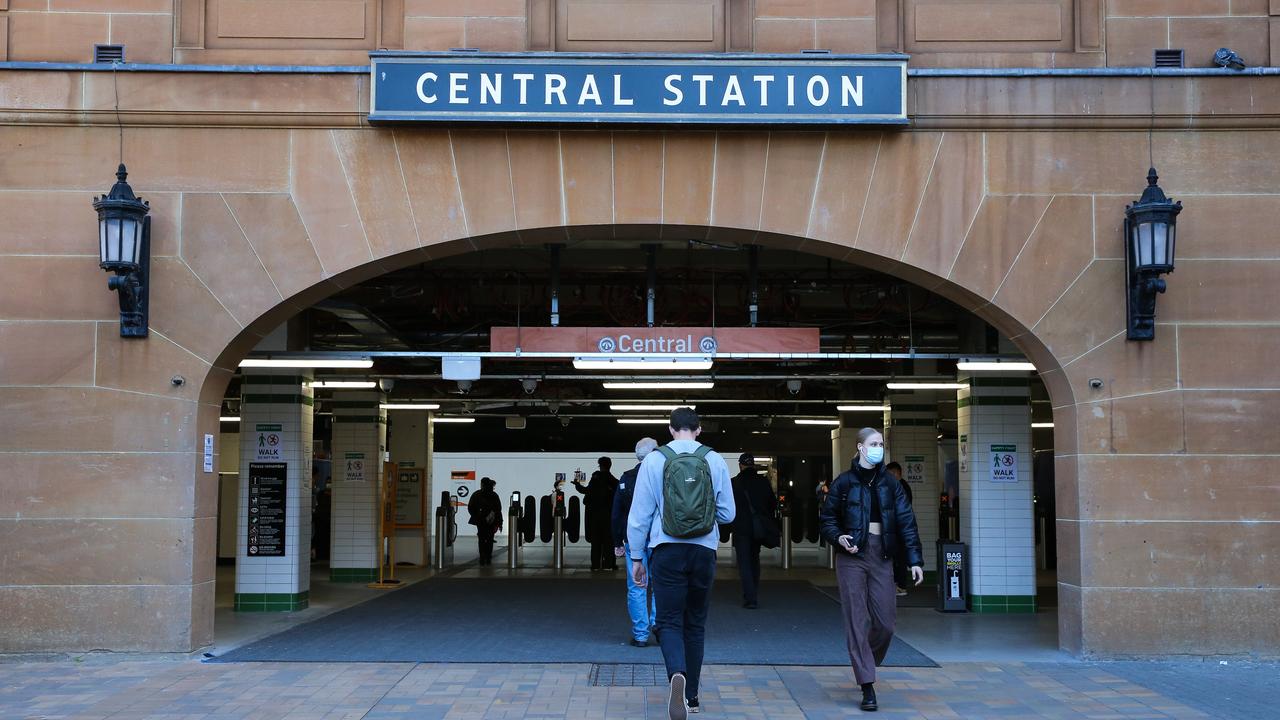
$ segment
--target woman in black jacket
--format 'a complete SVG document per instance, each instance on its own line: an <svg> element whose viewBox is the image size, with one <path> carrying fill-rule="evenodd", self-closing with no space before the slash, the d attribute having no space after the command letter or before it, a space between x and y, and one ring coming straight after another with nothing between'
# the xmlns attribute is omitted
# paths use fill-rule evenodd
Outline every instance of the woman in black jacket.
<svg viewBox="0 0 1280 720"><path fill-rule="evenodd" d="M821 533L828 543L844 550L836 556L836 569L851 663L856 681L863 690L862 711L878 710L874 687L876 668L883 660L893 635L896 618L896 596L893 578L893 557L900 543L905 548L912 578L917 586L923 581L922 550L915 516L900 483L885 471L883 435L873 428L864 428L858 434L858 454L849 470L838 476L832 484L820 511Z"/></svg>

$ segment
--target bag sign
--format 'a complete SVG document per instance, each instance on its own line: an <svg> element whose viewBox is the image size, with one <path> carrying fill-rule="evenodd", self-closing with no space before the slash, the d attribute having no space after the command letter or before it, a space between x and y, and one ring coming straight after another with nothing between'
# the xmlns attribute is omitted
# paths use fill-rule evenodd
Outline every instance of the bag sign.
<svg viewBox="0 0 1280 720"><path fill-rule="evenodd" d="M282 424L256 424L255 460L261 462L278 462L284 460L283 445Z"/></svg>
<svg viewBox="0 0 1280 720"><path fill-rule="evenodd" d="M904 479L907 483L918 485L925 483L925 456L921 455L905 455Z"/></svg>
<svg viewBox="0 0 1280 720"><path fill-rule="evenodd" d="M1016 483L1018 479L1018 458L1016 445L992 444L990 448L991 466L991 481L1001 483Z"/></svg>

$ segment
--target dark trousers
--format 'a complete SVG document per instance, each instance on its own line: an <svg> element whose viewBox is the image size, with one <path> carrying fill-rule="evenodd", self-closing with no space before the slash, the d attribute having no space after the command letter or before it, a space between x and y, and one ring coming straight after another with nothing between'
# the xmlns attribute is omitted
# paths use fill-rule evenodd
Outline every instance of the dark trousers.
<svg viewBox="0 0 1280 720"><path fill-rule="evenodd" d="M749 536L740 538L735 531L733 543L737 557L737 565L741 580L744 603L754 604L758 602L758 592L760 577L760 561L761 545Z"/></svg>
<svg viewBox="0 0 1280 720"><path fill-rule="evenodd" d="M490 565L492 562L492 558L495 541L496 528L485 528L481 527L477 530L479 542L479 565Z"/></svg>
<svg viewBox="0 0 1280 720"><path fill-rule="evenodd" d="M591 569L607 569L611 570L616 568L616 562L614 553L614 549L611 543L591 543Z"/></svg>
<svg viewBox="0 0 1280 720"><path fill-rule="evenodd" d="M686 678L686 698L697 698L704 652L705 628L715 571L715 551L703 546L686 543L663 543L654 548L650 557L649 574L657 607L656 624L668 676L682 672Z"/></svg>
<svg viewBox="0 0 1280 720"><path fill-rule="evenodd" d="M894 584L898 587L905 589L911 587L911 580L909 568L907 564L907 560L906 549L900 541L899 546L896 550L893 557L893 574Z"/></svg>
<svg viewBox="0 0 1280 720"><path fill-rule="evenodd" d="M882 558L883 545L880 535L869 535L865 548L859 548L858 555L852 555L841 549L837 550L836 570L849 655L856 683L862 684L876 681L876 668L883 660L891 642L896 622L896 600L892 577L892 560Z"/></svg>

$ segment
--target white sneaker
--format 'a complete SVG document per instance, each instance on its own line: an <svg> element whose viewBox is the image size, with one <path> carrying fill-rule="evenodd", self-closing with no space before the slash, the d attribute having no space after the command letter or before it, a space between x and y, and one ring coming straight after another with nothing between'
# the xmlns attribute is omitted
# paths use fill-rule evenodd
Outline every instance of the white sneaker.
<svg viewBox="0 0 1280 720"><path fill-rule="evenodd" d="M908 595L908 591L901 587L896 587L896 597L903 597Z"/></svg>
<svg viewBox="0 0 1280 720"><path fill-rule="evenodd" d="M688 710L685 699L686 677L681 673L676 673L671 678L670 683L668 715L670 720L688 720Z"/></svg>

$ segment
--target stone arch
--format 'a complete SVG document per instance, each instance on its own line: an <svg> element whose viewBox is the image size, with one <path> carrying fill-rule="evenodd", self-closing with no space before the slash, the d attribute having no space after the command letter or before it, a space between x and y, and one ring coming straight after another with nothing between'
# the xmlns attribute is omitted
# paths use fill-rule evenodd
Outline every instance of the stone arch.
<svg viewBox="0 0 1280 720"><path fill-rule="evenodd" d="M995 193L990 188L985 136L975 132L885 132L881 133L763 132L704 133L380 130L292 130L288 193L185 193L181 200L182 265L197 281L188 289L200 302L201 333L214 350L201 394L207 416L243 355L283 320L332 292L393 269L474 250L587 239L637 240L648 237L697 237L800 250L868 266L936 292L994 324L1040 367L1054 406L1060 514L1075 518L1076 390L1070 363L1113 342L1123 328L1120 261L1095 255L1094 199L1073 194ZM1079 651L1083 629L1070 592L1079 585L1079 554L1070 523L1059 535L1063 584L1060 638L1064 647ZM250 268L219 288L199 267L202 245L218 246ZM1096 322L1081 322L1080 309L1101 297L1112 298Z"/></svg>
<svg viewBox="0 0 1280 720"><path fill-rule="evenodd" d="M1017 174L1012 157L1027 150L1006 135L975 131L739 132L524 131L408 129L155 129L167 146L188 148L182 158L126 142L136 187L155 207L151 339L124 343L114 336L113 305L101 296L99 271L82 257L5 259L28 287L84 287L76 295L37 295L43 306L6 301L6 317L82 320L96 360L82 387L36 387L7 391L15 413L38 420L11 428L5 446L27 451L1 461L34 483L67 474L69 460L41 454L55 428L77 434L77 451L112 453L95 472L113 482L137 478L130 495L156 504L156 522L117 530L145 549L94 587L40 589L43 598L64 607L103 602L144 608L167 622L143 630L140 619L106 626L41 616L35 605L18 607L15 622L38 630L5 644L18 650L80 649L78 643L120 649L171 650L196 649L212 640L216 482L200 471L200 437L218 433L219 401L238 360L269 331L297 311L344 287L404 265L475 249L604 236L624 242L653 236L745 240L851 260L930 288L995 324L1038 364L1053 397L1058 459L1062 644L1072 650L1106 649L1106 623L1124 621L1111 611L1095 622L1084 611L1077 515L1080 498L1076 448L1086 442L1141 453L1106 421L1139 422L1170 408L1118 398L1101 419L1075 411L1100 364L1133 396L1168 380L1172 333L1160 333L1152 346L1123 343L1122 261L1095 211L1100 199L1044 170ZM61 157L79 167L115 157L117 137L111 128L71 127L46 131L44 150L55 160L41 165L33 185L63 188L50 202L82 203L95 187L67 173ZM46 586L55 571L47 562L34 561L18 583ZM79 407L82 418L37 409L59 403ZM168 380L179 373L193 381L174 387Z"/></svg>

